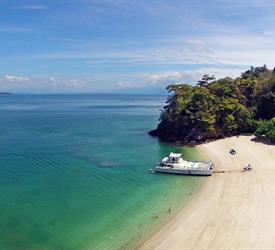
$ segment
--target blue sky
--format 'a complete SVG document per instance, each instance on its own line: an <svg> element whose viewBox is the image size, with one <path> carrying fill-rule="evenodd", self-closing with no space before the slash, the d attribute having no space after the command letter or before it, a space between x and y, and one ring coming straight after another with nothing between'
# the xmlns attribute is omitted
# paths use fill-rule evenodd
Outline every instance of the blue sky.
<svg viewBox="0 0 275 250"><path fill-rule="evenodd" d="M205 73L214 74L218 77L228 76L237 76L248 67L266 64L270 67L274 67L275 49L275 2L258 0L245 1L223 0L218 1L178 0L139 0L41 1L0 1L0 91L29 92L94 92L157 91L163 89L170 83L189 83L193 84Z"/></svg>

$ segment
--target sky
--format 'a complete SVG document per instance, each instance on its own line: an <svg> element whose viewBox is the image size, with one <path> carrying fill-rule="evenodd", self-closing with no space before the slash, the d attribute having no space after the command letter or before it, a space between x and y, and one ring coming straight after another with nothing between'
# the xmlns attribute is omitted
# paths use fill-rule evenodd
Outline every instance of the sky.
<svg viewBox="0 0 275 250"><path fill-rule="evenodd" d="M153 93L164 91L167 84L184 83L194 84L204 73L213 74L218 78L227 76L236 77L251 66L260 66L265 64L270 68L275 67L275 1L267 0L215 0L202 1L196 0L78 0L27 1L21 0L4 1L0 0L0 91L45 93L80 92L90 93L95 92L138 92Z"/></svg>

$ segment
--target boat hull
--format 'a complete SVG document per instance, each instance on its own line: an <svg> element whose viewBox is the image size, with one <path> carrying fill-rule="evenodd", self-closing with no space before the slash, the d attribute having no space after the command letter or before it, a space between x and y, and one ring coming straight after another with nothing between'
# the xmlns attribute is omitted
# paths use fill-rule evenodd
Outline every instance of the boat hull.
<svg viewBox="0 0 275 250"><path fill-rule="evenodd" d="M152 169L155 172L165 173L174 174L186 175L201 176L211 176L212 174L212 169L206 170L208 169L202 170L194 170L190 169L190 170L170 168L160 167L156 167Z"/></svg>

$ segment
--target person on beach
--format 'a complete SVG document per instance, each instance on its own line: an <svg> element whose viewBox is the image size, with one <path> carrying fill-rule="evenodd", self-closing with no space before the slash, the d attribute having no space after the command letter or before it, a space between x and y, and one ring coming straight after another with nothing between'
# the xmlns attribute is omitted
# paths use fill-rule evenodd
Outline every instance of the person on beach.
<svg viewBox="0 0 275 250"><path fill-rule="evenodd" d="M168 212L171 213L171 207L170 205Z"/></svg>
<svg viewBox="0 0 275 250"><path fill-rule="evenodd" d="M252 169L251 165L250 164L250 163L242 169L245 171L251 171Z"/></svg>

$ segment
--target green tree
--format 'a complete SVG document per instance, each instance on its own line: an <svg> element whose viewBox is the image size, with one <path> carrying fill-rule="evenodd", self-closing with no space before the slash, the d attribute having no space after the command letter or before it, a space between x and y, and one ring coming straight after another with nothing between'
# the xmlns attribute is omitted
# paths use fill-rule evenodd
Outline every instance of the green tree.
<svg viewBox="0 0 275 250"><path fill-rule="evenodd" d="M259 100L258 109L258 116L263 119L270 119L275 116L275 93L270 91L267 94L260 96Z"/></svg>
<svg viewBox="0 0 275 250"><path fill-rule="evenodd" d="M258 137L264 137L274 143L275 141L275 117L273 117L273 118L269 120L265 120L259 121L259 123L256 131L255 134Z"/></svg>
<svg viewBox="0 0 275 250"><path fill-rule="evenodd" d="M215 80L215 76L214 75L210 76L208 74L204 74L206 75L203 75L201 80L198 81L197 85L203 87L207 86L211 80L212 81Z"/></svg>

